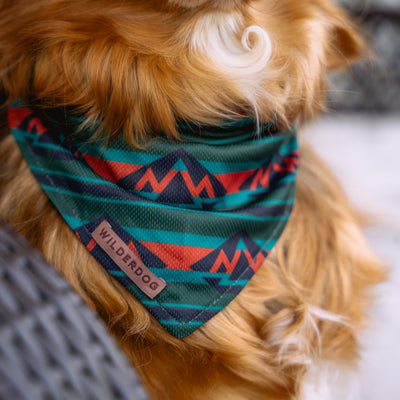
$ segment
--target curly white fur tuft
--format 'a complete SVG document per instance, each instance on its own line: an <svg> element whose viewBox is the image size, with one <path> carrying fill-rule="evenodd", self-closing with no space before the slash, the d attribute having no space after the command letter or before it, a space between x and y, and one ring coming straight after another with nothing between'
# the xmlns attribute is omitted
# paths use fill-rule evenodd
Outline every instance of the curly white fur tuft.
<svg viewBox="0 0 400 400"><path fill-rule="evenodd" d="M256 109L257 99L261 81L265 79L267 72L266 68L272 53L272 44L269 35L262 27L254 25L245 27L241 15L233 13L213 12L200 17L196 23L192 34L190 44L192 52L204 55L219 70L238 84L243 95Z"/></svg>

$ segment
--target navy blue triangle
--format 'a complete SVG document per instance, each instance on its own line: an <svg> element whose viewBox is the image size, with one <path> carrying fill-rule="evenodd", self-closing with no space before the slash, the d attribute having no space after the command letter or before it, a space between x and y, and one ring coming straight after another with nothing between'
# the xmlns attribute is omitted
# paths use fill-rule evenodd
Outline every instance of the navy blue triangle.
<svg viewBox="0 0 400 400"><path fill-rule="evenodd" d="M237 246L243 232L239 232L239 233L230 238L204 258L191 265L190 268L194 271L198 271L209 272L213 266L217 259L221 251L224 251L230 261L233 257L237 248ZM222 264L218 272L226 272L220 269L224 269Z"/></svg>
<svg viewBox="0 0 400 400"><path fill-rule="evenodd" d="M146 192L153 193L153 188L150 182L148 181L142 189L143 192Z"/></svg>
<svg viewBox="0 0 400 400"><path fill-rule="evenodd" d="M203 188L199 195L200 198L207 198L209 197L207 192L206 188Z"/></svg>
<svg viewBox="0 0 400 400"><path fill-rule="evenodd" d="M250 270L252 269L248 267L249 267L249 263L244 253L242 252L234 270L233 271L230 276L229 280L246 279L242 275L246 269L247 268Z"/></svg>
<svg viewBox="0 0 400 400"><path fill-rule="evenodd" d="M163 191L157 198L157 201L166 203L185 204L193 204L193 199L191 194L180 172L178 172L167 186Z"/></svg>
<svg viewBox="0 0 400 400"><path fill-rule="evenodd" d="M248 235L247 234L242 236L243 241L245 244L250 253L253 258L261 251L261 247Z"/></svg>

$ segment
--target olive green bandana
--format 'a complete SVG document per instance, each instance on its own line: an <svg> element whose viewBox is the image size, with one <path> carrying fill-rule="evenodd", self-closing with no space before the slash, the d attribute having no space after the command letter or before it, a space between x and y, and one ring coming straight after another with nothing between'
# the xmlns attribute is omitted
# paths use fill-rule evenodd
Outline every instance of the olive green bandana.
<svg viewBox="0 0 400 400"><path fill-rule="evenodd" d="M282 132L274 130L272 124L265 124L257 130L253 121L246 117L226 122L220 126L179 125L182 141L174 142L161 137L155 138L143 149L134 148L120 135L109 147L93 139L93 132L83 131L72 134L71 126L78 126L72 117L59 113L53 119L34 109L17 104L9 109L9 123L13 134L33 174L64 219L87 249L111 275L139 300L172 335L180 339L190 334L228 305L241 291L261 265L279 238L288 220L293 206L298 155L295 131Z"/></svg>

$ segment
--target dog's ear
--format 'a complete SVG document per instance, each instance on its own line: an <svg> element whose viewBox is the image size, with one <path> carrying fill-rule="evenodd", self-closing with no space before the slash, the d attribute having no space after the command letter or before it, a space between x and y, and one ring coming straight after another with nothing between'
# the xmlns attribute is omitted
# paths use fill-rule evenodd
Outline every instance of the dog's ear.
<svg viewBox="0 0 400 400"><path fill-rule="evenodd" d="M328 69L337 69L344 68L350 64L357 61L366 54L366 45L364 41L357 31L361 30L350 19L343 10L339 10L335 7L329 6L324 6L329 23L329 45L327 49L326 61L327 63Z"/></svg>

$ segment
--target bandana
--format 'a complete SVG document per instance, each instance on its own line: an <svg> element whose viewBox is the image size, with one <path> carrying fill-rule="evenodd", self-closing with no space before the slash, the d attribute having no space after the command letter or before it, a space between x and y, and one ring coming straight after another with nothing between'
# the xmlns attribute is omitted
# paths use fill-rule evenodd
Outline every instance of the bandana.
<svg viewBox="0 0 400 400"><path fill-rule="evenodd" d="M106 270L113 277L138 299L171 334L180 339L189 335L227 306L240 292L259 268L279 238L290 216L294 200L296 171L298 163L298 149L294 130L286 132L277 131L271 123L257 128L253 120L246 117L225 122L219 126L178 125L182 141L173 141L160 137L155 138L143 149L135 148L120 135L109 145L96 138L90 128L78 129L80 121L72 115L67 116L59 110L44 112L15 103L9 110L9 126L32 172L54 205L79 239Z"/></svg>

